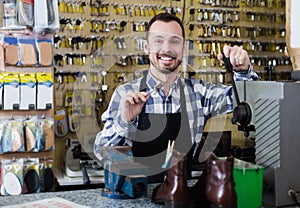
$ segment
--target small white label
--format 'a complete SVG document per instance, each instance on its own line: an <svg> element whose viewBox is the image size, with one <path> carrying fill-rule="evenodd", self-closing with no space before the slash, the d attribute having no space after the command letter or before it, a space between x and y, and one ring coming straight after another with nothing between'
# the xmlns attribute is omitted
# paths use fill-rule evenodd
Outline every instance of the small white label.
<svg viewBox="0 0 300 208"><path fill-rule="evenodd" d="M102 91L107 91L108 89L108 85L103 84L102 87Z"/></svg>

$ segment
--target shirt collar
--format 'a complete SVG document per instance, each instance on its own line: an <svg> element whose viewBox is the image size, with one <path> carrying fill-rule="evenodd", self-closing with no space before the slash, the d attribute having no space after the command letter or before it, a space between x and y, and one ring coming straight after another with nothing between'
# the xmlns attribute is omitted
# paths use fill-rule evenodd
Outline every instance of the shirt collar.
<svg viewBox="0 0 300 208"><path fill-rule="evenodd" d="M161 82L155 78L150 72L150 70L147 74L147 85L149 88L150 89L154 89L155 86L159 83ZM173 89L178 89L180 87L179 84L179 76L178 74L175 80L171 85L170 87L171 89L175 88Z"/></svg>

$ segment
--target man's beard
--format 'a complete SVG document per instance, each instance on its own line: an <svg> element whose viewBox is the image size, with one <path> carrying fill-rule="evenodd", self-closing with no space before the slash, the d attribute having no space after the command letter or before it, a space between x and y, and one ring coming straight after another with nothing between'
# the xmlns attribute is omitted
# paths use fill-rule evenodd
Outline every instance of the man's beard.
<svg viewBox="0 0 300 208"><path fill-rule="evenodd" d="M155 67L156 69L157 70L162 73L165 74L170 74L174 72L180 65L182 62L182 60L178 60L177 64L173 67L169 68L162 68L159 66L159 62L156 63L158 64L152 63L154 62L150 60L151 65Z"/></svg>

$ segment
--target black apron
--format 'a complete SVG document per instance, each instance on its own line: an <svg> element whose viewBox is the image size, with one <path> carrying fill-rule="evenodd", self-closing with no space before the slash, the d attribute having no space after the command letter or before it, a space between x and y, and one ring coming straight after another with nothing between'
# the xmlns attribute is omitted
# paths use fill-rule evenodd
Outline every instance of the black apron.
<svg viewBox="0 0 300 208"><path fill-rule="evenodd" d="M145 104L139 116L136 137L132 144L132 151L135 161L147 165L149 168L148 179L150 183L162 182L166 170L161 167L164 164L169 140L175 141L174 149L182 153L188 153L191 149L192 146L190 130L186 107L186 103L183 86L179 78L180 90L181 113L167 114L161 114L145 113ZM147 87L146 80L147 74L141 79L140 91L145 91Z"/></svg>

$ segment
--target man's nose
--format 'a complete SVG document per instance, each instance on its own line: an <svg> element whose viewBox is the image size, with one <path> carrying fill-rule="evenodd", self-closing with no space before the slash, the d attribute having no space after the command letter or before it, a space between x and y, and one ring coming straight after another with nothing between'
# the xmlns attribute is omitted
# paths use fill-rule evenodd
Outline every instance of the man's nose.
<svg viewBox="0 0 300 208"><path fill-rule="evenodd" d="M161 50L165 51L169 51L171 48L171 46L168 40L167 40L163 41L163 42L161 46Z"/></svg>

